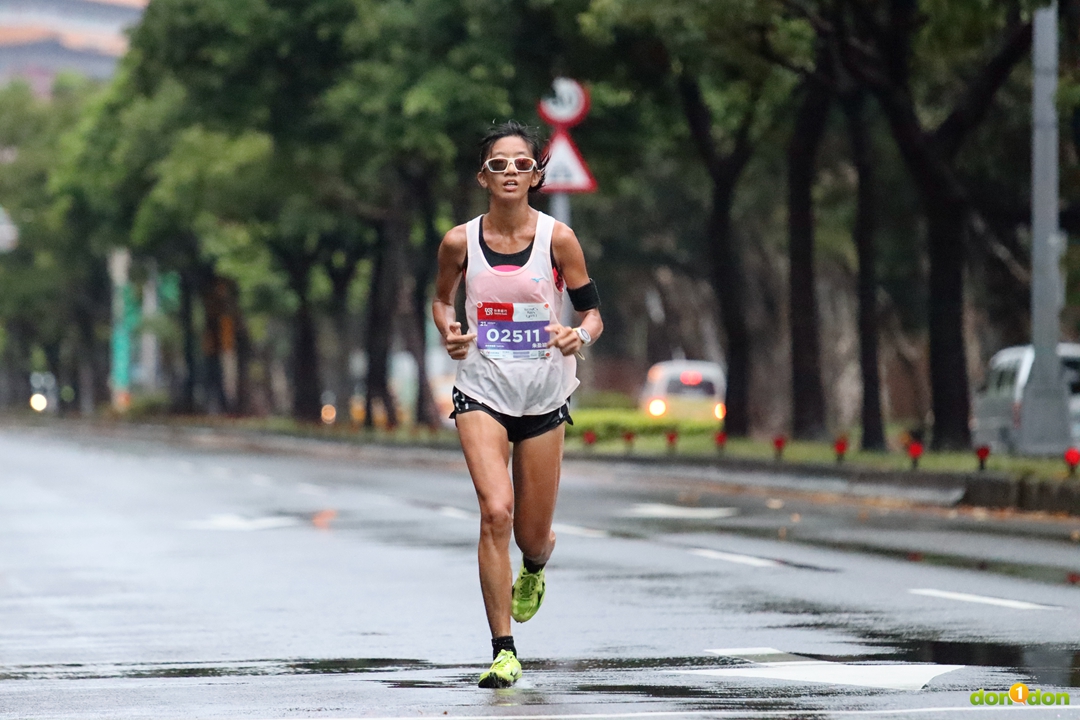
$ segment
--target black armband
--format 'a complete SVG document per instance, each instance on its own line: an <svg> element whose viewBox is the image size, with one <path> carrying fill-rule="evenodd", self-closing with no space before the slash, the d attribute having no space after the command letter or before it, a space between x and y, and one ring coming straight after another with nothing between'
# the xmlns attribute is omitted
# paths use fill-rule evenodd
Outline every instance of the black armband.
<svg viewBox="0 0 1080 720"><path fill-rule="evenodd" d="M585 285L579 288L573 289L568 288L568 294L575 311L582 312L596 308L600 306L600 300L596 286L595 281L590 278L589 282Z"/></svg>

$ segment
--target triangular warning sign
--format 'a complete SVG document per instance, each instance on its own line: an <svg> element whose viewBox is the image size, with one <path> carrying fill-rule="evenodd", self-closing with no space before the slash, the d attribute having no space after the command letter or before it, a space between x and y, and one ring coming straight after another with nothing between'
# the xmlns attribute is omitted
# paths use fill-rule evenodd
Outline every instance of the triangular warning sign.
<svg viewBox="0 0 1080 720"><path fill-rule="evenodd" d="M543 191L549 193L589 193L597 191L597 183L569 134L559 128L553 135L546 150L547 161Z"/></svg>

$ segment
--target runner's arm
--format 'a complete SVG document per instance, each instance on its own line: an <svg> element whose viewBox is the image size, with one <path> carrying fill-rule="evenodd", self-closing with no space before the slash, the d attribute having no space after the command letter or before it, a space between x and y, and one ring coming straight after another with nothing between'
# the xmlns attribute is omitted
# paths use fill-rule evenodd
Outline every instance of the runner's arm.
<svg viewBox="0 0 1080 720"><path fill-rule="evenodd" d="M590 280L581 246L573 230L563 223L557 221L552 237L554 260L568 288L578 289L588 284ZM561 328L553 336L550 344L557 347L565 356L579 351L583 344L577 333L571 328ZM583 328L591 337L594 343L603 332L603 322L598 308L592 308L581 314L581 320L578 326Z"/></svg>
<svg viewBox="0 0 1080 720"><path fill-rule="evenodd" d="M448 352L453 359L460 360L467 356L469 343L476 339L475 331L462 336L460 322L456 321L454 302L466 255L467 241L464 226L458 226L448 232L440 245L438 252L438 268L435 294L432 304L433 319L443 339Z"/></svg>

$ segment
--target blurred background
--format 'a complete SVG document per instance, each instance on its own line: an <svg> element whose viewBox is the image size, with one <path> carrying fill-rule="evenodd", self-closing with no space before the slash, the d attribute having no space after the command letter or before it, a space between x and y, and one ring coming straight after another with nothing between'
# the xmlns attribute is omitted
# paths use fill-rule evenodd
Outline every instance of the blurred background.
<svg viewBox="0 0 1080 720"><path fill-rule="evenodd" d="M446 231L486 210L486 198L476 183L478 140L495 123L514 118L540 127L537 105L557 77L575 78L591 93L591 111L572 134L598 182L598 192L573 197L573 223L602 296L606 333L579 368L578 407L638 407L651 365L671 359L718 364L727 433L821 439L852 432L867 449L884 448L893 425L930 431L935 448L969 447L973 398L983 388L992 354L1030 339L1031 13L1038 4L1020 0L656 2L622 0L0 0L0 396L0 408L36 409L74 415L283 417L302 422L363 426L440 425L454 374L429 313L437 245ZM1080 226L1080 1L1062 0L1060 11L1061 227ZM1062 337L1076 336L1078 314L1066 308ZM1063 266L1080 270L1080 256L1069 248Z"/></svg>

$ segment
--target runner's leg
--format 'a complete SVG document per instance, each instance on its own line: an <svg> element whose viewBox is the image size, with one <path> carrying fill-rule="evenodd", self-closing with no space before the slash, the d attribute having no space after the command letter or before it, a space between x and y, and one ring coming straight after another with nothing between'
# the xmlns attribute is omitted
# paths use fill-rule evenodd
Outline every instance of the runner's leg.
<svg viewBox="0 0 1080 720"><path fill-rule="evenodd" d="M481 523L478 553L481 587L492 637L511 636L511 598L513 581L509 549L514 510L514 490L507 468L509 460L509 446L505 428L488 413L481 411L458 413L456 420L462 447L480 505Z"/></svg>
<svg viewBox="0 0 1080 720"><path fill-rule="evenodd" d="M547 562L555 546L556 537L551 528L555 509L560 477L565 425L561 425L539 436L522 441L515 445L513 457L514 493L514 534L517 545L528 560L540 566Z"/></svg>

